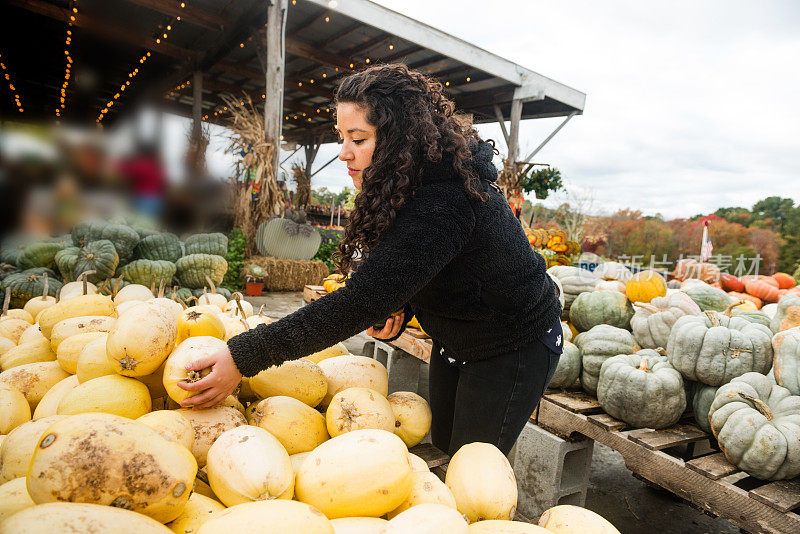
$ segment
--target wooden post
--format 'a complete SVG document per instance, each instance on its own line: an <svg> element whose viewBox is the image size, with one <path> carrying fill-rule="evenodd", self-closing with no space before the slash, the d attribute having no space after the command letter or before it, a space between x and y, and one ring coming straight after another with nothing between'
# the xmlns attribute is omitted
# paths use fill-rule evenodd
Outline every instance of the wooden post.
<svg viewBox="0 0 800 534"><path fill-rule="evenodd" d="M510 165L515 166L519 153L519 125L521 117L522 107L522 100L513 100L512 102L510 118L510 129L508 143L508 158Z"/></svg>
<svg viewBox="0 0 800 534"><path fill-rule="evenodd" d="M192 132L192 139L199 139L202 127L202 100L203 72L198 70L193 73L192 86L193 94L192 117L193 121Z"/></svg>
<svg viewBox="0 0 800 534"><path fill-rule="evenodd" d="M306 173L311 177L311 169L316 156L319 149L320 145L313 142L309 144L304 145L304 149L306 162Z"/></svg>
<svg viewBox="0 0 800 534"><path fill-rule="evenodd" d="M521 115L523 102L519 98L512 101L510 117L510 129L508 137L508 153L506 165L504 172L506 176L504 188L508 187L514 190L517 179L517 167L516 163L519 155L519 126ZM514 191L506 190L505 193L507 197Z"/></svg>
<svg viewBox="0 0 800 534"><path fill-rule="evenodd" d="M277 180L279 166L279 152L281 140L283 100L285 49L285 23L288 6L288 0L267 0L266 62L265 69L266 84L265 89L266 98L265 103L265 129L267 141L273 144L272 173Z"/></svg>

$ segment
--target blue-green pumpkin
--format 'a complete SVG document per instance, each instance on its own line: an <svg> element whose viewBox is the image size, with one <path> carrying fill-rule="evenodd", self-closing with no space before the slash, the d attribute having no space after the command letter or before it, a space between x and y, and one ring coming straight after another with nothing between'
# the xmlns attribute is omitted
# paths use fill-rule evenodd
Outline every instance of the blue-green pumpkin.
<svg viewBox="0 0 800 534"><path fill-rule="evenodd" d="M321 242L321 236L318 230L309 224L299 224L289 219L274 217L260 224L256 236L256 244L259 251L262 255L281 259L307 261L312 259L319 249Z"/></svg>
<svg viewBox="0 0 800 534"><path fill-rule="evenodd" d="M584 292L578 295L571 305L569 313L571 323L580 332L585 332L597 325L604 324L630 330L630 320L634 313L631 305L626 296L618 291L608 290L600 290L598 291Z"/></svg>

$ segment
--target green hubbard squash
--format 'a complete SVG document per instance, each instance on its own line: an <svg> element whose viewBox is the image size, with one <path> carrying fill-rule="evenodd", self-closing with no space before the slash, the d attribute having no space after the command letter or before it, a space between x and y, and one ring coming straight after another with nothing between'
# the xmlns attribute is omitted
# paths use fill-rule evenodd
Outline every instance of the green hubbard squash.
<svg viewBox="0 0 800 534"><path fill-rule="evenodd" d="M581 371L581 353L577 346L566 340L563 345L563 352L560 358L555 372L548 386L550 388L566 388L572 386L579 378Z"/></svg>
<svg viewBox="0 0 800 534"><path fill-rule="evenodd" d="M710 408L719 387L710 386L697 382L693 383L693 390L692 406L695 419L699 427L706 432L711 432L710 422L708 417Z"/></svg>
<svg viewBox="0 0 800 534"><path fill-rule="evenodd" d="M764 480L774 480L791 479L800 475L800 396L795 396L787 389L774 383L771 378L758 373L746 373L719 388L709 411L710 425L722 451L730 462L753 477Z"/></svg>
<svg viewBox="0 0 800 534"><path fill-rule="evenodd" d="M634 303L635 313L631 319L631 328L638 343L643 348L651 348L666 347L671 329L679 318L686 315L695 315L700 313L700 308L689 296L682 292L676 292L667 296L654 298L648 303Z"/></svg>
<svg viewBox="0 0 800 534"><path fill-rule="evenodd" d="M56 266L54 259L56 254L65 247L61 243L37 242L26 246L19 255L17 261L17 266L24 270L34 268L46 268L51 269Z"/></svg>
<svg viewBox="0 0 800 534"><path fill-rule="evenodd" d="M625 329L630 329L630 320L633 315L633 309L626 296L620 292L609 290L586 292L579 294L572 304L569 311L570 321L579 332L585 332L597 325L604 324Z"/></svg>
<svg viewBox="0 0 800 534"><path fill-rule="evenodd" d="M771 342L772 334L768 327L737 317L731 317L711 311L707 311L700 315L689 315L679 318L671 331L667 346L670 363L687 379L713 386L720 386L739 376L752 371L764 373L772 367L773 353Z"/></svg>
<svg viewBox="0 0 800 534"><path fill-rule="evenodd" d="M163 279L165 283L170 283L176 272L176 265L168 261L162 260L154 260L140 259L132 262L124 266L121 272L121 276L135 284L139 284L149 288L154 281L157 287Z"/></svg>
<svg viewBox="0 0 800 534"><path fill-rule="evenodd" d="M774 334L794 327L800 326L800 296L788 294L781 297L777 304L777 309L775 314L772 318L769 326Z"/></svg>
<svg viewBox="0 0 800 534"><path fill-rule="evenodd" d="M228 239L223 233L209 233L207 234L197 234L189 236L185 241L185 254L208 254L226 257L228 245Z"/></svg>
<svg viewBox="0 0 800 534"><path fill-rule="evenodd" d="M794 327L777 333L772 339L772 344L774 351L774 367L773 372L777 384L786 388L794 395L800 395L800 327Z"/></svg>
<svg viewBox="0 0 800 534"><path fill-rule="evenodd" d="M725 311L728 306L732 303L731 297L722 290L700 282L699 281L686 286L682 290L686 293L696 302L702 311L711 310L721 312Z"/></svg>
<svg viewBox="0 0 800 534"><path fill-rule="evenodd" d="M95 271L86 277L90 283L97 283L113 276L119 262L119 257L115 247L111 241L107 240L98 240L87 244L79 250L74 268L74 276L79 277L82 273L90 271Z"/></svg>
<svg viewBox="0 0 800 534"><path fill-rule="evenodd" d="M663 349L657 351L652 349L643 349L633 354L618 355L605 360L601 368L597 388L597 398L604 410L610 415L635 427L660 429L674 425L680 418L686 407L686 399L682 377L670 364Z"/></svg>
<svg viewBox="0 0 800 534"><path fill-rule="evenodd" d="M581 383L584 390L594 396L597 391L597 385L602 365L608 358L622 354L632 354L635 350L635 339L629 331L608 325L597 325L588 331L578 334L574 340L574 344L581 350Z"/></svg>
<svg viewBox="0 0 800 534"><path fill-rule="evenodd" d="M560 280L566 304L563 306L561 318L565 321L569 319L569 310L572 304L579 294L585 292L594 291L599 279L593 272L583 269L575 267L558 265L551 267L546 271Z"/></svg>
<svg viewBox="0 0 800 534"><path fill-rule="evenodd" d="M142 238L138 244L136 250L136 255L139 259L168 261L174 263L183 255L178 237L170 233L158 233Z"/></svg>
<svg viewBox="0 0 800 534"><path fill-rule="evenodd" d="M220 285L227 270L227 261L222 257L217 255L201 254L190 254L180 258L176 263L177 273L182 285L194 289L201 288L206 285L206 281L205 277L208 276L216 285Z"/></svg>

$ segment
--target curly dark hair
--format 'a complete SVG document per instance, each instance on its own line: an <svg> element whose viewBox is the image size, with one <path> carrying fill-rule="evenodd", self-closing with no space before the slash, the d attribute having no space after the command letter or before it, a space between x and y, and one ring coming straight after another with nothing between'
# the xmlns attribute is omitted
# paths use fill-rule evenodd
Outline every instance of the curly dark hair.
<svg viewBox="0 0 800 534"><path fill-rule="evenodd" d="M376 128L376 142L371 164L363 173L362 187L355 199L355 207L350 216L338 252L334 255L340 274L349 272L355 252L368 253L393 224L398 210L412 197L420 185L424 163L440 163L444 154L451 156L455 174L463 179L465 191L475 200L486 201L487 195L479 190L479 179L467 163L471 156L469 141L480 139L475 129L454 115L455 104L444 95L442 84L401 64L390 64L372 67L351 75L342 80L335 93L335 103L353 103L367 110L367 121Z"/></svg>

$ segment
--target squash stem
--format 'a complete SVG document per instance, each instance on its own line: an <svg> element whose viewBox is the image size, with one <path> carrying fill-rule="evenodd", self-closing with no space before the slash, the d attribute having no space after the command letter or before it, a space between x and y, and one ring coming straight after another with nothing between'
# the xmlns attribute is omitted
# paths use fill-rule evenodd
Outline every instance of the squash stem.
<svg viewBox="0 0 800 534"><path fill-rule="evenodd" d="M742 392L738 392L738 395L743 399L753 404L754 408L757 410L769 420L773 420L773 415L769 407L766 403L759 399L749 395Z"/></svg>

